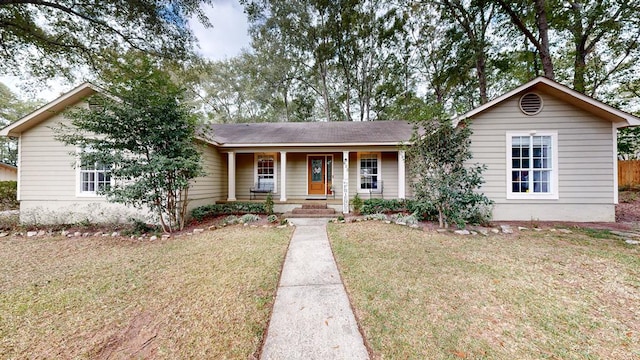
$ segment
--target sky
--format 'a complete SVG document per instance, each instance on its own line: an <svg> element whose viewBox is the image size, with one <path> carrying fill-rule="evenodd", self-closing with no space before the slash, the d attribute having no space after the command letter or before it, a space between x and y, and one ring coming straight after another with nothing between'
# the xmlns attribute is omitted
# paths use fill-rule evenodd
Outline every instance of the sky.
<svg viewBox="0 0 640 360"><path fill-rule="evenodd" d="M220 60L238 55L244 49L248 49L250 45L250 39L248 35L248 21L238 0L214 0L214 5L205 7L205 11L213 27L206 28L196 20L190 21L190 25L195 35L198 39L200 48L199 52L203 57L214 60ZM61 81L52 80L45 86L41 86L43 90L36 94L29 94L28 97L36 97L50 102L63 93L75 87L79 83L71 84ZM14 76L0 76L0 81L6 85L14 92L26 97L24 90L20 88L21 80Z"/></svg>

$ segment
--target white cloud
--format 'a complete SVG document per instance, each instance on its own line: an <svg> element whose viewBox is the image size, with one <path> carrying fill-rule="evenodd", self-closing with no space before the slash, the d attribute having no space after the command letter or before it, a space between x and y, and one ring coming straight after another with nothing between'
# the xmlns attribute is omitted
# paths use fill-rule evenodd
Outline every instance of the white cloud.
<svg viewBox="0 0 640 360"><path fill-rule="evenodd" d="M214 2L213 7L209 6L205 9L206 14L209 18L213 26L212 28L206 28L195 19L190 22L191 27L199 41L200 49L200 53L203 57L215 60L219 60L232 57L238 55L242 49L248 49L250 44L250 39L248 35L248 19L241 6L237 0L221 0Z"/></svg>

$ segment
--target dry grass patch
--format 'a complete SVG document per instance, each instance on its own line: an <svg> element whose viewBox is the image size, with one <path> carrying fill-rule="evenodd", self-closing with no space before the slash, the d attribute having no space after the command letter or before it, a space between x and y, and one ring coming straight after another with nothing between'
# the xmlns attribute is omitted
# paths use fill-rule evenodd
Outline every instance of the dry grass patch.
<svg viewBox="0 0 640 360"><path fill-rule="evenodd" d="M257 351L266 328L282 262L291 233L291 229L274 229L231 227L195 236L151 242L132 242L128 240L107 238L16 238L0 240L0 353L7 358L101 358L105 359L144 358L249 358Z"/></svg>
<svg viewBox="0 0 640 360"><path fill-rule="evenodd" d="M548 232L528 232L513 236L465 237L428 233L399 226L373 222L347 224L330 224L329 229L333 250L358 318L375 358L402 359L640 359L640 249L627 246L619 239L597 239L584 233L562 234ZM597 232L599 238L607 232Z"/></svg>

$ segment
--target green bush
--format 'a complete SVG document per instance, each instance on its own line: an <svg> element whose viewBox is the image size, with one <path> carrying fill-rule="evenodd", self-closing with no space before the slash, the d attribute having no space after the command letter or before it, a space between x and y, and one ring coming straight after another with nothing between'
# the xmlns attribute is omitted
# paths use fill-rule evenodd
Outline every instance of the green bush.
<svg viewBox="0 0 640 360"><path fill-rule="evenodd" d="M8 214L10 215L6 215L0 216L0 230L5 231L11 231L16 229L20 226L19 215L17 214Z"/></svg>
<svg viewBox="0 0 640 360"><path fill-rule="evenodd" d="M268 214L264 203L242 202L231 202L229 203L207 205L195 208L191 212L191 216L198 221L200 221L208 217L211 217L223 215L239 215L252 213L255 214Z"/></svg>
<svg viewBox="0 0 640 360"><path fill-rule="evenodd" d="M272 193L268 193L264 204L265 210L268 215L272 215L274 212L274 203Z"/></svg>
<svg viewBox="0 0 640 360"><path fill-rule="evenodd" d="M228 225L232 225L236 224L241 223L241 219L238 217L234 215L228 215L230 216L226 216L223 220L223 224Z"/></svg>
<svg viewBox="0 0 640 360"><path fill-rule="evenodd" d="M405 213L414 214L418 221L432 221L437 219L437 209L430 203L424 202L420 202L416 200L388 199L368 199L363 202L362 211L363 215L381 214L400 213Z"/></svg>
<svg viewBox="0 0 640 360"><path fill-rule="evenodd" d="M388 218L386 214L382 213L377 213L373 214L369 214L365 216L365 220L374 220L383 221L388 220Z"/></svg>
<svg viewBox="0 0 640 360"><path fill-rule="evenodd" d="M154 225L148 224L138 219L132 218L128 218L131 224L130 228L123 230L122 233L123 235L128 236L132 235L139 236L143 234L156 234L161 231L160 227Z"/></svg>
<svg viewBox="0 0 640 360"><path fill-rule="evenodd" d="M258 215L252 214L246 214L241 217L241 222L245 224L258 221L260 220L260 217Z"/></svg>
<svg viewBox="0 0 640 360"><path fill-rule="evenodd" d="M278 218L277 215L273 214L272 214L267 217L267 221L270 223L274 223L278 222Z"/></svg>
<svg viewBox="0 0 640 360"><path fill-rule="evenodd" d="M411 213L415 215L418 221L434 221L438 219L438 212L435 206L428 202L423 202L416 200L407 200L406 202L407 212Z"/></svg>
<svg viewBox="0 0 640 360"><path fill-rule="evenodd" d="M362 214L365 215L371 214L404 212L407 211L406 203L404 200L392 199L368 199L364 201L362 208Z"/></svg>
<svg viewBox="0 0 640 360"><path fill-rule="evenodd" d="M417 224L417 219L415 215L416 214L411 214L407 215L400 213L396 214L394 214L391 218L392 221L396 223L403 223L408 225L412 225Z"/></svg>
<svg viewBox="0 0 640 360"><path fill-rule="evenodd" d="M17 200L17 181L0 181L0 210L9 210L18 209L19 203Z"/></svg>
<svg viewBox="0 0 640 360"><path fill-rule="evenodd" d="M363 201L359 195L359 194L356 193L352 201L353 210L356 215L357 215L361 214L363 205Z"/></svg>

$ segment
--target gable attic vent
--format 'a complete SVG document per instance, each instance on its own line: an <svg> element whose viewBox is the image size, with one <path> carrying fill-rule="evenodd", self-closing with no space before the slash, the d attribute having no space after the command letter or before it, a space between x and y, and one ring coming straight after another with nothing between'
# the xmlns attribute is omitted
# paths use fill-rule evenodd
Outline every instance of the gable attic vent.
<svg viewBox="0 0 640 360"><path fill-rule="evenodd" d="M522 112L527 115L535 115L539 113L542 109L543 104L542 103L542 98L538 94L534 93L527 93L520 98L519 106Z"/></svg>

